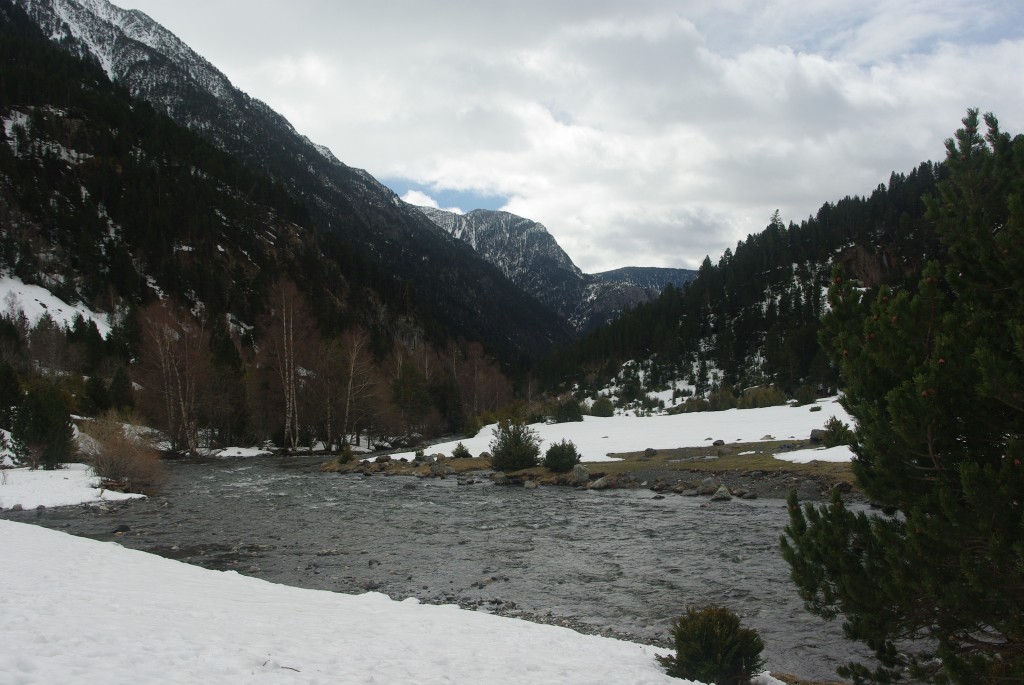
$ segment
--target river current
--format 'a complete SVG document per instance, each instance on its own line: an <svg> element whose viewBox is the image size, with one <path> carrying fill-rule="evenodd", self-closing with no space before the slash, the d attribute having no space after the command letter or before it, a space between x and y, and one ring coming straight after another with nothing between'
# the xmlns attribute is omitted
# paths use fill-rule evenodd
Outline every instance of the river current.
<svg viewBox="0 0 1024 685"><path fill-rule="evenodd" d="M5 518L27 521L98 539L117 539L120 544L207 567L238 572L289 585L345 592L381 591L395 598L415 597L428 602L455 603L510 615L522 615L659 644L667 642L672 621L689 605L722 604L739 613L745 626L757 629L766 644L764 655L769 669L833 681L835 666L865 656L843 637L838 623L828 623L805 612L779 552L779 537L788 519L784 500L772 499L710 503L707 499L671 495L659 500L648 490L587 491L561 487L522 488L493 486L488 479L462 485L455 479L343 476L319 473L314 462L263 458L233 461L170 462L168 482L159 496L115 505L76 507L4 514Z"/></svg>

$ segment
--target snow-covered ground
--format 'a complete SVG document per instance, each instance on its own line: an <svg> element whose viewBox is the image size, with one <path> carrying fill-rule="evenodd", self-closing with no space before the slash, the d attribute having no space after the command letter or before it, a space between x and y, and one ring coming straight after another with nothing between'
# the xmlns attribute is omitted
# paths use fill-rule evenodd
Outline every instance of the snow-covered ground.
<svg viewBox="0 0 1024 685"><path fill-rule="evenodd" d="M772 455L777 459L795 463L808 463L812 461L831 462L848 462L852 460L854 455L849 446L845 445L841 445L836 447L811 449L779 453Z"/></svg>
<svg viewBox="0 0 1024 685"><path fill-rule="evenodd" d="M0 676L0 685L64 683L404 683L690 683L669 677L655 659L657 648L446 606L421 605L415 600L395 601L382 594L349 595L284 586L230 572L211 571L107 543L77 538L39 527L0 520ZM586 418L584 422L534 426L545 444L567 438L577 444L588 461L608 459L607 453L702 445L719 438L731 442L805 438L833 416L851 422L839 404L832 399L820 401L821 410L790 406L652 417ZM132 496L100 489L89 467L75 464L58 471L0 470L0 508L67 505ZM849 460L848 447L780 453L776 457L793 461ZM489 448L492 427L486 427L477 437L463 441L475 455ZM235 448L219 456L252 457L259 451ZM758 685L783 685L766 673L755 680ZM449 454L456 443L452 442L431 449Z"/></svg>
<svg viewBox="0 0 1024 685"><path fill-rule="evenodd" d="M87 320L92 320L103 337L107 337L111 329L107 315L94 312L84 305L70 305L54 295L43 287L25 284L21 279L15 276L2 276L0 280L0 312L15 315L20 311L24 313L30 325L35 325L46 312L58 325L70 327L78 314Z"/></svg>
<svg viewBox="0 0 1024 685"><path fill-rule="evenodd" d="M728 443L758 441L765 439L807 439L812 429L823 428L827 420L834 416L848 424L853 423L836 398L818 400L819 411L809 411L809 406L796 407L788 405L764 408L642 417L631 416L599 417L585 416L583 422L531 425L540 438L542 455L549 444L565 439L575 444L584 462L610 461L609 454L641 451L647 448L664 449L710 445L713 440L722 439ZM495 424L483 428L475 437L461 440L474 456L490 449ZM428 452L450 455L459 440L432 446ZM415 455L412 451L393 455L410 459Z"/></svg>
<svg viewBox="0 0 1024 685"><path fill-rule="evenodd" d="M90 467L84 464L69 464L64 468L52 471L34 470L24 468L0 469L0 509L10 509L19 504L25 509L31 509L41 505L46 507L63 506L102 500L118 500L142 496L98 488L98 479ZM0 585L0 595L4 591ZM3 677L0 673L0 684Z"/></svg>
<svg viewBox="0 0 1024 685"><path fill-rule="evenodd" d="M35 526L0 520L0 576L5 580L0 595L0 684L97 683L135 685L142 683L489 683L614 683L684 685L692 682L668 677L654 658L662 649L602 637L582 635L571 630L443 606L420 605L416 600L394 601L379 593L352 595L288 587L230 572L212 571L107 543L84 539ZM783 685L764 674L755 681L763 685Z"/></svg>

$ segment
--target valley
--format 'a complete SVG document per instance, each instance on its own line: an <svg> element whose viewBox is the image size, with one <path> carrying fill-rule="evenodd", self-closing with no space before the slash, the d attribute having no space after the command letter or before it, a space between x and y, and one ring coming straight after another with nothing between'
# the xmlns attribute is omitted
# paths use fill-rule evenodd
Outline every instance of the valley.
<svg viewBox="0 0 1024 685"><path fill-rule="evenodd" d="M0 579L0 683L181 682L667 683L997 685L1024 681L1024 407L1024 137L962 94L1018 112L1022 16L1004 8L946 5L946 22L899 3L846 8L849 26L804 30L782 3L766 3L790 21L729 8L575 7L521 5L504 17L491 6L410 5L403 16L367 21L380 7L300 1L250 37L265 7L158 5L198 39L214 30L225 71L147 13L101 0L0 0ZM291 91L275 108L231 81L259 74L260 92ZM930 92L940 82L963 92Z"/></svg>

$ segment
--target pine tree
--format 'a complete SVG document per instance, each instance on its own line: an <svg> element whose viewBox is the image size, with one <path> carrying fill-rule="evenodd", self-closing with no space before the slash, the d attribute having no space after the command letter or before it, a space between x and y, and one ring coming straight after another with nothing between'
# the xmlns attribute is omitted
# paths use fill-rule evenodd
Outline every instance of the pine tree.
<svg viewBox="0 0 1024 685"><path fill-rule="evenodd" d="M845 406L857 422L854 471L865 494L883 507L884 515L853 514L837 499L819 510L790 500L791 522L781 543L795 582L810 611L828 618L844 615L847 636L866 643L879 659L875 669L853 663L839 672L857 682L895 682L906 674L929 682L968 684L1024 682L1024 338L1024 201L1024 135L1011 140L987 114L988 136L981 138L977 110L970 110L955 138L946 142L949 177L929 201L929 216L940 232L947 257L926 267L915 291L882 288L875 295L863 294L838 272L829 295L831 306L822 340L840 368L846 388Z"/></svg>
<svg viewBox="0 0 1024 685"><path fill-rule="evenodd" d="M28 460L33 467L41 465L46 470L59 469L61 464L70 460L74 451L72 426L69 413L67 400L58 386L44 379L39 379L30 384L16 415L12 435L15 441L26 448Z"/></svg>

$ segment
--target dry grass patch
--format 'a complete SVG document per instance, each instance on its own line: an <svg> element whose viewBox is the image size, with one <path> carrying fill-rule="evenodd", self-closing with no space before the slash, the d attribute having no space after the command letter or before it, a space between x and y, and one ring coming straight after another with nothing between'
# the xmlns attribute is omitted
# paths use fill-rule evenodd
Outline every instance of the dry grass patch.
<svg viewBox="0 0 1024 685"><path fill-rule="evenodd" d="M622 460L617 462L590 463L590 468L614 475L621 475L640 470L655 468L684 471L702 471L710 473L721 473L735 471L785 472L810 476L824 477L836 482L854 483L854 477L849 462L814 462L803 464L784 461L773 456L785 446L791 449L806 449L814 447L811 442L786 440L728 444L720 447L705 446L658 450L656 455L648 457L642 451L610 455Z"/></svg>

